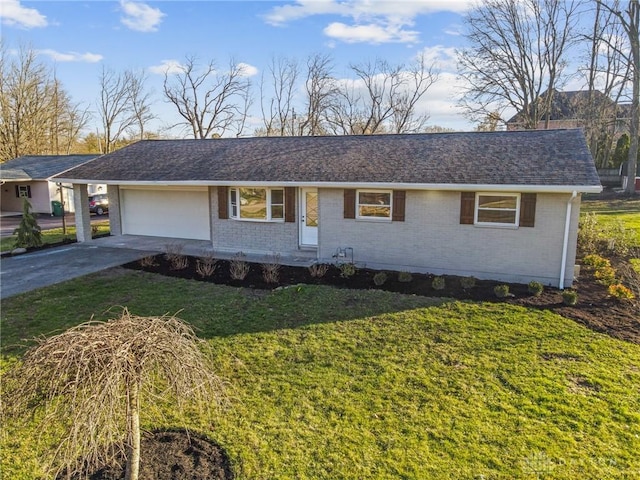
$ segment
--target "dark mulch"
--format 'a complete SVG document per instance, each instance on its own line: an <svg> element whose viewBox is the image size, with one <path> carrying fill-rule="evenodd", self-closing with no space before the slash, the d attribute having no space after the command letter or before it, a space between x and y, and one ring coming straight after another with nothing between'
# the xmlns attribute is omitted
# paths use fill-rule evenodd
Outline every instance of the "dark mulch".
<svg viewBox="0 0 640 480"><path fill-rule="evenodd" d="M181 431L159 431L145 433L141 441L141 449L144 453L141 460L139 479L184 480L230 480L234 478L229 458L222 448L209 440ZM105 467L93 472L84 472L81 476L71 478L87 478L91 480L120 480L125 477L124 458L120 458L120 467ZM59 476L60 480L67 476Z"/></svg>
<svg viewBox="0 0 640 480"><path fill-rule="evenodd" d="M174 270L163 254L153 258L155 266L143 266L137 261L124 266L128 268L147 271L164 275L254 289L274 289L283 286L301 284L316 284L355 289L378 289L407 294L477 301L503 301L532 308L547 309L574 320L596 331L604 333L616 338L640 344L640 300L622 301L609 296L606 287L597 283L588 269L583 269L580 279L572 286L578 291L578 303L574 306L564 305L560 290L546 286L541 295L535 296L529 293L527 285L509 284L510 298L496 299L494 287L504 282L477 280L474 287L464 289L461 284L462 277L444 275L445 285L440 291L432 287L434 275L413 274L410 282L398 281L398 272L384 272L388 278L382 285L375 285L374 276L381 272L360 267L352 277L344 278L336 266L331 265L325 275L319 278L310 276L308 268L281 266L277 283L264 282L261 264L250 264L249 275L243 280L232 280L229 275L229 262L221 260L217 261L215 273L205 279L196 272L196 257L188 257L188 267Z"/></svg>

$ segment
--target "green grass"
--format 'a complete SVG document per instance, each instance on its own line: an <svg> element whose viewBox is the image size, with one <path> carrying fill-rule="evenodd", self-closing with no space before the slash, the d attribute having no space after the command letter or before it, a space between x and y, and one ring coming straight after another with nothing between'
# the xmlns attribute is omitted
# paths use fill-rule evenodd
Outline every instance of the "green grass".
<svg viewBox="0 0 640 480"><path fill-rule="evenodd" d="M589 212L596 213L598 219L603 225L612 224L615 222L622 222L625 228L634 231L636 240L635 245L640 247L640 199L599 200L587 200L581 203L581 211L583 215Z"/></svg>
<svg viewBox="0 0 640 480"><path fill-rule="evenodd" d="M106 310L115 305L126 306L136 315L156 315L183 309L178 316L194 325L215 349L214 368L226 382L227 403L212 420L194 415L178 419L169 405L145 408L145 427L188 425L218 441L230 454L239 479L464 479L513 479L638 478L640 474L640 389L640 346L612 339L551 313L506 305L449 302L377 291L355 291L303 286L272 292L259 292L118 270L95 275L3 300L1 316L3 364L5 369L24 352L19 339L70 327L92 317L107 318ZM8 418L3 427L1 470L8 479L37 478L37 454L56 442L35 433L33 424L20 425Z"/></svg>
<svg viewBox="0 0 640 480"><path fill-rule="evenodd" d="M70 240L76 241L76 230L75 226L70 226L66 228L66 236L63 232L63 228L57 228L45 230L42 231L42 239L44 245L56 244ZM10 251L15 248L15 236L13 236L0 238L0 252ZM105 221L98 224L93 224L91 225L97 229L96 235L108 234L110 231L108 220Z"/></svg>

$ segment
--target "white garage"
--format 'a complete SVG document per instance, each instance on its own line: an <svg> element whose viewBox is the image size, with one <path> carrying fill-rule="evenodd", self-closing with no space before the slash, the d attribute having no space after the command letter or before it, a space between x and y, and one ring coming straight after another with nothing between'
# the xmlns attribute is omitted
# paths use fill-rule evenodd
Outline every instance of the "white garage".
<svg viewBox="0 0 640 480"><path fill-rule="evenodd" d="M189 239L207 240L211 239L210 228L210 216L208 187L171 188L167 187L160 189L156 187L137 187L133 188L121 187L120 194L122 233L126 234Z"/></svg>

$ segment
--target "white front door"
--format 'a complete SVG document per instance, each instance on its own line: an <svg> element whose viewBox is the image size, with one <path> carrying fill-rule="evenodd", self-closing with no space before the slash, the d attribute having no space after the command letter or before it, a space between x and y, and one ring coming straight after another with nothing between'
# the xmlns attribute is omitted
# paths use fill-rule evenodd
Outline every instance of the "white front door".
<svg viewBox="0 0 640 480"><path fill-rule="evenodd" d="M300 191L301 204L300 213L301 211L300 222L300 244L304 246L317 246L318 242L318 225L319 221L318 210L318 196L317 189L313 188L302 188Z"/></svg>

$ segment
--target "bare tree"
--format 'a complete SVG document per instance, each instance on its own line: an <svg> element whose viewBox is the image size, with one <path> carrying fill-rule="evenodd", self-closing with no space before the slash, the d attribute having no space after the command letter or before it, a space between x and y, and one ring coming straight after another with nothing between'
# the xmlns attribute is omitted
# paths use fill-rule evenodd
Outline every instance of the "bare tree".
<svg viewBox="0 0 640 480"><path fill-rule="evenodd" d="M566 56L568 48L574 41L577 4L574 0L561 1L553 0L486 0L469 12L465 19L468 30L465 36L471 46L458 52L459 73L468 83L461 104L469 118L478 120L495 111L503 113L508 107L522 113L522 128L536 129L543 120L547 122L554 90L561 86L565 78Z"/></svg>
<svg viewBox="0 0 640 480"><path fill-rule="evenodd" d="M590 47L584 72L588 94L587 100L584 105L578 105L578 116L582 119L590 149L598 166L606 167L610 159L615 139L619 133L618 106L630 81L630 65L621 52L628 51L628 43L621 25L610 10L605 9L596 1L593 10L593 26L590 32L585 35Z"/></svg>
<svg viewBox="0 0 640 480"><path fill-rule="evenodd" d="M271 88L271 97L267 97L264 73L261 79L261 107L264 126L267 136L278 136L295 135L294 115L295 111L293 105L296 85L299 74L299 67L295 60L282 57L272 59L268 68L269 74L268 82Z"/></svg>
<svg viewBox="0 0 640 480"><path fill-rule="evenodd" d="M137 480L140 460L140 426L141 406L144 398L171 398L181 409L186 403L207 410L220 391L220 382L211 371L202 349L203 342L196 337L191 327L174 317L140 317L132 315L125 309L120 316L107 322L88 322L53 337L38 339L38 344L26 353L21 364L9 373L6 384L16 389L7 396L9 411L15 415L33 414L35 408L45 408L41 428L59 436L61 427L65 429L60 445L47 462L56 475L63 471L70 474L113 462L124 452L126 460L126 480Z"/></svg>
<svg viewBox="0 0 640 480"><path fill-rule="evenodd" d="M21 46L15 59L10 57L0 41L0 162L26 154L52 154L69 153L71 147L78 139L80 131L86 124L89 117L88 111L72 101L53 71L38 60L36 52L29 47Z"/></svg>
<svg viewBox="0 0 640 480"><path fill-rule="evenodd" d="M329 127L335 134L347 134L402 133L422 131L425 127L428 115L418 113L418 103L437 78L434 67L427 64L424 56L419 56L415 63L407 68L403 65L392 65L383 60L350 66L357 79L347 80L337 83L337 91L334 95L326 117Z"/></svg>
<svg viewBox="0 0 640 480"><path fill-rule="evenodd" d="M138 131L133 133L141 140L145 139L146 127L149 122L156 118L155 114L151 111L152 99L151 93L147 91L145 87L147 76L143 71L137 72L130 72L129 83L131 106L131 113L135 120L135 125Z"/></svg>
<svg viewBox="0 0 640 480"><path fill-rule="evenodd" d="M184 121L178 124L186 127L191 130L193 138L200 139L210 138L215 134L222 136L235 126L235 135L240 136L244 127L247 114L250 103L250 82L246 75L244 66L231 60L226 71L217 70L212 60L201 71L195 57L187 57L185 63L176 74L165 72L164 87L164 93L169 102L173 104Z"/></svg>
<svg viewBox="0 0 640 480"><path fill-rule="evenodd" d="M119 73L103 67L100 79L100 99L98 105L99 114L102 124L102 142L101 149L102 153L110 153L119 141L123 139L126 133L138 128L141 139L144 134L144 124L153 117L150 111L150 98L144 89L145 76L143 72L136 72L129 70Z"/></svg>
<svg viewBox="0 0 640 480"><path fill-rule="evenodd" d="M610 38L602 38L608 46L621 54L630 69L629 78L631 82L631 118L629 132L631 142L627 162L627 178L626 191L630 194L635 194L635 177L637 173L637 164L640 130L640 0L629 0L625 2L618 0L609 1L601 0L596 0L601 7L609 12L622 28L628 41L629 48L623 50Z"/></svg>
<svg viewBox="0 0 640 480"><path fill-rule="evenodd" d="M337 92L337 88L336 81L332 74L333 68L333 62L331 57L327 54L314 54L309 57L307 61L307 75L305 83L306 99L305 117L300 121L299 130L301 135L317 136L326 133L323 123L323 119L327 117L327 112L334 103Z"/></svg>

